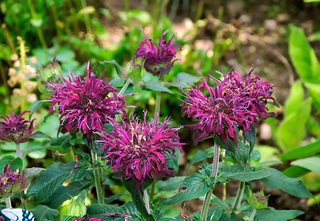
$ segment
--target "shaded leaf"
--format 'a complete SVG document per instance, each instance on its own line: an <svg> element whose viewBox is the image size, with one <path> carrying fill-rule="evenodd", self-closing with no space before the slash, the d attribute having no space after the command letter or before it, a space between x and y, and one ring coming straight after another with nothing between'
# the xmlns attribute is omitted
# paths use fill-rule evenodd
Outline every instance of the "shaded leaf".
<svg viewBox="0 0 320 221"><path fill-rule="evenodd" d="M36 207L33 209L29 211L33 213L33 214L37 220L42 220L46 219L52 221L59 220L55 218L59 213L58 210L54 209L52 209L44 205L40 205Z"/></svg>
<svg viewBox="0 0 320 221"><path fill-rule="evenodd" d="M320 153L320 140L315 142L314 142L298 148L293 149L283 154L279 155L280 158L283 159L289 160L294 159L302 158L311 156L317 153Z"/></svg>
<svg viewBox="0 0 320 221"><path fill-rule="evenodd" d="M318 157L308 157L310 158L301 159L291 162L292 165L294 165L302 167L314 172L320 175L320 158Z"/></svg>
<svg viewBox="0 0 320 221"><path fill-rule="evenodd" d="M257 210L255 217L254 215L254 220L265 221L283 221L292 219L302 214L304 214L304 212L296 210L259 210L258 212Z"/></svg>

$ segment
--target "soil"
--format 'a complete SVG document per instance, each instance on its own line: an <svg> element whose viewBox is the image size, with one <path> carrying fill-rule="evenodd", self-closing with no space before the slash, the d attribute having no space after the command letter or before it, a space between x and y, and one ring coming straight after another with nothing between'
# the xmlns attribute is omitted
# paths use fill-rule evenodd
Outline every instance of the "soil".
<svg viewBox="0 0 320 221"><path fill-rule="evenodd" d="M224 26L233 28L235 32L239 33L241 55L235 50L229 50L226 55L222 58L221 65L232 67L239 73L243 75L246 73L241 56L249 68L253 64L256 68L255 73L272 84L276 84L278 92L276 96L278 102L283 105L289 93L290 86L298 77L290 61L288 53L288 48L289 24L293 24L304 29L307 36L320 29L320 4L307 4L302 1L296 0L288 0L284 1L276 0L261 0L257 1L253 0L239 0L195 1L189 1L188 11L184 10L181 0L173 24L173 30L179 33L181 29L185 29L195 17L198 4L204 3L204 9L200 16L201 19L207 19L207 24L203 27L199 28L196 38L195 47L202 47L207 44L212 44L212 40L215 35L215 31L219 8L224 10L222 19ZM253 190L258 191L264 188L266 195L270 194L269 205L279 210L293 209L303 211L306 213L297 218L308 221L320 220L320 209L317 205L309 206L306 203L307 199L302 199L294 197L278 189L272 190L266 187L259 181L253 183ZM127 29L121 22L118 16L118 11L124 11L123 1L115 0L110 0L106 1L100 0L99 5L109 9L111 14L111 19L100 18L110 36L103 44L116 43L121 39L121 35L125 34ZM130 0L130 9L134 9L145 10L151 13L150 1L136 0ZM194 212L199 211L202 205L202 200L195 200L187 203L188 210L184 210L184 213L190 215ZM185 147L186 153L181 161L181 175L185 175L186 168L188 163L186 157L191 150L192 145ZM234 180L227 185L227 197L235 196L238 184ZM266 139L259 139L257 144L264 144L276 146L270 137ZM312 45L319 59L320 51L319 42L313 42ZM173 1L168 2L166 10L161 11L168 15ZM278 111L278 120L282 120L282 107ZM220 197L221 191L218 187L214 193ZM203 149L211 143L204 143L199 147ZM260 128L258 134L263 133ZM192 136L191 132L188 136Z"/></svg>

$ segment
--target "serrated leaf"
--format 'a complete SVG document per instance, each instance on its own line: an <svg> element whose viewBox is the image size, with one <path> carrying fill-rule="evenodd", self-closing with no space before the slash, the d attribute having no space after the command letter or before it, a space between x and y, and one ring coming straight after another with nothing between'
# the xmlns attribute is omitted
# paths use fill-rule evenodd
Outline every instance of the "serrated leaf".
<svg viewBox="0 0 320 221"><path fill-rule="evenodd" d="M244 182L248 182L253 180L257 180L261 179L270 175L270 172L265 168L245 167L241 165L231 165L233 166L223 167L219 168L219 176L225 177L229 179L236 179Z"/></svg>
<svg viewBox="0 0 320 221"><path fill-rule="evenodd" d="M320 158L318 157L308 157L310 158L301 159L291 162L291 165L294 165L302 167L314 172L320 175Z"/></svg>
<svg viewBox="0 0 320 221"><path fill-rule="evenodd" d="M146 81L145 83L144 81L146 88L147 88L154 91L160 91L167 92L173 94L173 92L167 88L156 82L152 81Z"/></svg>
<svg viewBox="0 0 320 221"><path fill-rule="evenodd" d="M272 168L267 167L266 169L270 172L271 175L260 180L271 189L278 188L294 196L302 198L314 198L312 194L310 192L305 186L300 179L296 178L290 178L286 176L277 170Z"/></svg>
<svg viewBox="0 0 320 221"><path fill-rule="evenodd" d="M279 221L290 220L302 214L304 214L304 212L296 210L258 210L256 213L255 217L254 215L254 220L265 221Z"/></svg>
<svg viewBox="0 0 320 221"><path fill-rule="evenodd" d="M35 181L28 189L27 193L27 197L34 196L34 201L39 202L44 200L52 195L54 191L60 187L64 182L68 180L73 181L81 180L84 176L85 172L78 167L71 173L72 169L76 166L76 162L70 162L66 164L56 163L50 166L44 171L40 175Z"/></svg>
<svg viewBox="0 0 320 221"><path fill-rule="evenodd" d="M0 161L0 173L3 172L6 165L15 159L15 157L11 156L5 156L1 158Z"/></svg>
<svg viewBox="0 0 320 221"><path fill-rule="evenodd" d="M173 169L176 173L178 173L179 167L178 161L179 161L180 152L179 148L175 147L174 146L175 152L175 156L171 155L170 153L169 158L170 159L166 159L166 164L169 169Z"/></svg>
<svg viewBox="0 0 320 221"><path fill-rule="evenodd" d="M249 142L250 146L249 154L250 153L252 152L255 145L256 139L256 134L255 127L252 125L250 125L249 130L248 130L245 132L243 132L243 135L246 141Z"/></svg>
<svg viewBox="0 0 320 221"><path fill-rule="evenodd" d="M293 149L279 156L281 159L290 160L295 159L308 157L320 152L320 140L315 142L314 142L298 148Z"/></svg>
<svg viewBox="0 0 320 221"><path fill-rule="evenodd" d="M18 170L16 169L21 169L23 165L23 163L22 159L18 157L19 158L17 158L10 162L10 170L13 171Z"/></svg>
<svg viewBox="0 0 320 221"><path fill-rule="evenodd" d="M70 134L67 134L63 136L58 138L52 139L51 146L57 147L58 146L62 147L63 149L67 149L71 147L70 140L72 138Z"/></svg>
<svg viewBox="0 0 320 221"><path fill-rule="evenodd" d="M89 217L101 217L107 214L117 213L128 214L131 216L138 212L133 202L130 201L119 207L120 206L109 205L105 205L95 204L87 208L87 214L91 216ZM123 221L123 216L122 219Z"/></svg>
<svg viewBox="0 0 320 221"><path fill-rule="evenodd" d="M52 195L43 201L43 204L45 204L51 208L55 208L56 209L60 206L67 200L71 199L71 197L75 197L76 196L86 187L88 187L89 186L84 184L86 184L86 181L82 180L78 181L69 183L67 186L62 186L55 190Z"/></svg>
<svg viewBox="0 0 320 221"><path fill-rule="evenodd" d="M249 157L249 151L246 144L245 144L241 141L238 140L237 143L237 148L235 148L235 156L240 163L242 165L246 165L248 161Z"/></svg>
<svg viewBox="0 0 320 221"><path fill-rule="evenodd" d="M33 209L29 211L33 213L33 214L37 220L41 220L46 219L52 221L59 220L55 218L59 213L58 210L50 208L44 205L40 205L36 207Z"/></svg>

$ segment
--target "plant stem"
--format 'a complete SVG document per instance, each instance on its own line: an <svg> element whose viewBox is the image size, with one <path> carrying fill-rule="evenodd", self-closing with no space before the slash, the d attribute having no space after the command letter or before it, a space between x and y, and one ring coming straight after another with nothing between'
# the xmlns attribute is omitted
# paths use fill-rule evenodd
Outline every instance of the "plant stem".
<svg viewBox="0 0 320 221"><path fill-rule="evenodd" d="M117 95L119 96L119 97L123 95L123 94L126 90L130 84L131 83L131 79L128 78L125 84L120 91L119 91Z"/></svg>
<svg viewBox="0 0 320 221"><path fill-rule="evenodd" d="M20 37L17 38L20 44L20 63L21 73L23 77L23 79L21 79L20 85L22 93L24 93L21 96L21 104L20 108L21 112L25 110L24 108L25 104L25 98L26 94L25 87L25 65L26 61L25 60L26 56L25 45L25 41Z"/></svg>
<svg viewBox="0 0 320 221"><path fill-rule="evenodd" d="M11 200L10 197L3 197L5 198L6 206L7 208L11 209L12 208L11 204Z"/></svg>
<svg viewBox="0 0 320 221"><path fill-rule="evenodd" d="M58 22L57 12L55 6L54 2L51 2L50 6L51 8L54 20L54 22L57 34L58 39L61 41L60 35L61 36L59 27Z"/></svg>
<svg viewBox="0 0 320 221"><path fill-rule="evenodd" d="M222 201L226 200L226 183L222 183ZM221 162L225 161L223 160L225 155L225 151L226 150L222 149L221 154Z"/></svg>
<svg viewBox="0 0 320 221"><path fill-rule="evenodd" d="M8 114L9 112L9 107L8 109L10 102L11 104L10 99L10 92L7 80L7 78L2 65L2 60L0 60L0 72L3 84L4 84L6 92L6 99L4 100L5 106L5 113ZM2 49L1 45L0 48L1 49Z"/></svg>
<svg viewBox="0 0 320 221"><path fill-rule="evenodd" d="M15 45L14 44L12 40L6 24L3 24L1 25L3 30L4 31L4 35L5 39L7 42L12 52L12 53L16 53ZM0 23L1 24L1 20Z"/></svg>
<svg viewBox="0 0 320 221"><path fill-rule="evenodd" d="M244 192L245 182L240 181L240 182L237 193L235 201L233 207L232 212L234 213L239 209L243 195Z"/></svg>
<svg viewBox="0 0 320 221"><path fill-rule="evenodd" d="M211 176L215 178L214 181L214 185L207 193L205 197L205 198L201 212L201 221L206 221L209 207L212 194L213 190L215 186L216 180L217 182L217 177L219 161L219 147L214 142L214 149L213 164L213 168Z"/></svg>
<svg viewBox="0 0 320 221"><path fill-rule="evenodd" d="M94 176L96 191L97 196L98 200L99 205L100 204L104 204L103 194L102 193L102 189L100 183L100 179L101 181L100 177L99 168L94 168L93 173L94 171ZM97 158L97 154L95 153L91 150L92 163L94 163Z"/></svg>
<svg viewBox="0 0 320 221"><path fill-rule="evenodd" d="M22 155L21 149L19 143L16 143L16 149L17 157L21 158L22 159L23 158Z"/></svg>
<svg viewBox="0 0 320 221"><path fill-rule="evenodd" d="M155 117L158 112L159 115L157 119L157 123L159 123L160 119L161 102L161 91L157 91L156 97L155 112Z"/></svg>
<svg viewBox="0 0 320 221"><path fill-rule="evenodd" d="M67 2L72 18L73 25L74 27L73 26L75 34L77 37L79 33L79 27L76 16L75 11L75 9L72 4L72 0L67 0Z"/></svg>
<svg viewBox="0 0 320 221"><path fill-rule="evenodd" d="M254 218L256 213L256 209L254 208L249 219L249 221L254 221Z"/></svg>
<svg viewBox="0 0 320 221"><path fill-rule="evenodd" d="M149 201L147 189L145 189L143 193L143 196L145 204L146 209L149 214L150 214L150 210Z"/></svg>
<svg viewBox="0 0 320 221"><path fill-rule="evenodd" d="M90 24L90 22L88 14L84 14L85 25L86 27L87 33L91 34L92 32ZM81 0L81 4L82 8L86 8L87 7L86 2L85 0Z"/></svg>

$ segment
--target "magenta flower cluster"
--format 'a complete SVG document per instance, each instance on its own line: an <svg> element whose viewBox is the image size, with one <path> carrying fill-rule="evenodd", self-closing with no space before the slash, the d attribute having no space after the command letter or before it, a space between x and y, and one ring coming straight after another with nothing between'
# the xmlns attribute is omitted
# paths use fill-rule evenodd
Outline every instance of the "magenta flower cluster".
<svg viewBox="0 0 320 221"><path fill-rule="evenodd" d="M10 164L7 164L4 169L4 172L1 172L0 181L0 196L3 197L9 197L16 193L21 191L27 188L29 184L27 183L26 182L26 178L21 176L20 173L15 172L10 170Z"/></svg>
<svg viewBox="0 0 320 221"><path fill-rule="evenodd" d="M31 121L27 120L26 119L22 117L25 113L30 113L30 111L24 111L17 115L13 113L13 108L11 111L11 118L9 115L5 116L1 116L0 118L4 119L6 121L0 121L0 140L2 140L8 142L22 143L26 142L28 138L35 134L31 133L33 132L33 123L35 119Z"/></svg>
<svg viewBox="0 0 320 221"><path fill-rule="evenodd" d="M90 140L94 131L99 131L104 130L104 124L108 122L118 114L126 115L125 107L130 107L125 104L124 97L129 95L118 97L115 88L110 85L104 84L102 78L103 72L99 78L97 78L93 71L89 69L89 61L86 66L87 76L83 78L81 76L75 77L73 73L69 71L71 78L67 79L62 76L60 81L58 83L53 81L48 83L48 90L52 93L53 97L46 97L53 102L50 106L50 111L53 115L53 107L58 104L58 113L60 114L61 128L60 130L62 133L69 132L75 133L80 131Z"/></svg>
<svg viewBox="0 0 320 221"><path fill-rule="evenodd" d="M139 48L135 50L136 55L134 59L141 58L144 60L144 67L146 70L154 75L159 75L159 79L161 79L163 75L169 73L175 60L173 60L177 52L176 48L182 50L181 46L177 44L171 44L175 41L173 35L169 41L163 40L164 35L168 32L163 30L160 38L158 46L153 45L152 40L148 39L142 28L140 28L145 38L145 40L139 43Z"/></svg>
<svg viewBox="0 0 320 221"><path fill-rule="evenodd" d="M195 132L194 135L195 146L200 141L212 137L217 134L227 147L228 137L232 142L236 144L237 138L235 127L247 131L252 124L258 125L258 118L264 119L277 116L274 112L268 112L267 103L275 104L275 100L272 96L274 87L267 82L260 81L259 77L251 77L252 70L251 68L245 79L241 80L240 75L232 71L224 73L217 72L222 75L223 79L217 79L210 76L210 80L215 81L215 87L210 87L201 73L204 82L197 87L190 86L190 91L180 90L187 96L187 100L182 100L182 107L183 116L197 120L196 124L185 126ZM210 96L206 96L201 89L205 89Z"/></svg>
<svg viewBox="0 0 320 221"><path fill-rule="evenodd" d="M171 155L175 156L175 147L179 148L180 152L182 152L182 146L185 143L181 143L179 138L178 131L181 127L174 128L172 124L169 122L170 118L166 118L161 125L157 123L158 114L153 122L146 122L146 112L144 112L144 120L141 122L137 117L133 116L128 123L122 120L122 126L113 121L114 130L109 134L101 134L102 138L103 146L100 150L103 151L107 150L105 158L108 158L107 165L112 165L112 171L116 171L119 170L120 172L117 178L124 177L125 179L129 179L133 177L136 191L138 190L146 178L159 180L165 177L173 177L175 173L166 167L166 159Z"/></svg>

